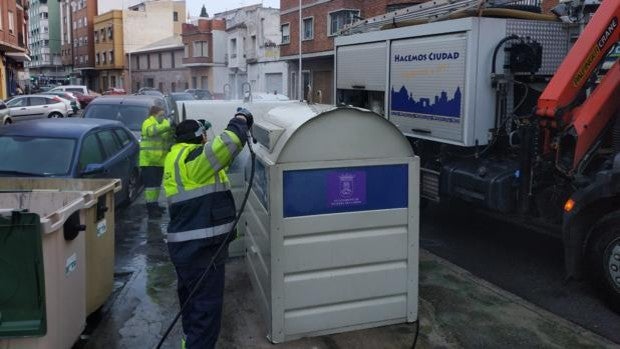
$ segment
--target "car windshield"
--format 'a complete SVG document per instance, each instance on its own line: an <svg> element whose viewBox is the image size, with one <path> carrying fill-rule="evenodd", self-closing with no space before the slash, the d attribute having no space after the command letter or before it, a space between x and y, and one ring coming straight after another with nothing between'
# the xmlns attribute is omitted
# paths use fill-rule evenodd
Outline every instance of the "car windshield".
<svg viewBox="0 0 620 349"><path fill-rule="evenodd" d="M119 121L133 131L140 131L143 123L148 116L149 107L147 106L117 105L99 104L94 105L90 105L85 114L84 118L94 118Z"/></svg>
<svg viewBox="0 0 620 349"><path fill-rule="evenodd" d="M76 143L74 139L62 138L52 138L21 136L11 136L5 135L0 137L0 173L15 175L49 176L56 175L61 176L66 175L70 172L70 168L72 161Z"/></svg>

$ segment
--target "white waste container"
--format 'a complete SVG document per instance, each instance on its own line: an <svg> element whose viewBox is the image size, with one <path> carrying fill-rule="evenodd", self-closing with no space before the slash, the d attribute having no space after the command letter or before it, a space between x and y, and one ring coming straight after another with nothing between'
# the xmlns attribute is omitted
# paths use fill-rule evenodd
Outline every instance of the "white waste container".
<svg viewBox="0 0 620 349"><path fill-rule="evenodd" d="M418 305L419 193L419 159L413 153L409 143L395 126L380 116L366 110L296 103L270 110L254 127L254 135L258 141L255 179L249 202L242 219L242 224L246 237L246 258L249 274L268 328L268 338L275 343L303 337L416 321Z"/></svg>

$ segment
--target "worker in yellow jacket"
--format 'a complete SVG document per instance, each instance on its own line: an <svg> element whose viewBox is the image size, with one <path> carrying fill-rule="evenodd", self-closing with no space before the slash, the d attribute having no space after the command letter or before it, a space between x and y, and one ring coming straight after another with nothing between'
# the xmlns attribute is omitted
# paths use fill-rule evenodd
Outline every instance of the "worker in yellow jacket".
<svg viewBox="0 0 620 349"><path fill-rule="evenodd" d="M149 117L143 122L141 130L140 155L139 164L141 169L148 215L152 218L161 216L164 210L158 203L158 200L161 189L165 159L170 147L172 140L172 128L170 123L164 116L164 109L158 106L152 106L149 112Z"/></svg>

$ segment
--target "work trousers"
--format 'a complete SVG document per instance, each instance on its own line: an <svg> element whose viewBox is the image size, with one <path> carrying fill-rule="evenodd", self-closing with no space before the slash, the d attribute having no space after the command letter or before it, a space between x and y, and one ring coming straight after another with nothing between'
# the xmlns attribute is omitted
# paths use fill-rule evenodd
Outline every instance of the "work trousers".
<svg viewBox="0 0 620 349"><path fill-rule="evenodd" d="M221 321L225 273L225 265L223 262L212 267L207 275L203 280L184 312L182 314L182 325L184 333L186 337L186 349L211 349L215 347L219 334ZM180 306L184 304L196 282L206 269L193 266L187 266L181 267L177 266L176 269L178 280L178 294Z"/></svg>
<svg viewBox="0 0 620 349"><path fill-rule="evenodd" d="M145 197L147 205L157 205L158 199L160 194L163 176L163 167L153 166L145 166L141 168L142 170L142 178L145 189L144 188Z"/></svg>

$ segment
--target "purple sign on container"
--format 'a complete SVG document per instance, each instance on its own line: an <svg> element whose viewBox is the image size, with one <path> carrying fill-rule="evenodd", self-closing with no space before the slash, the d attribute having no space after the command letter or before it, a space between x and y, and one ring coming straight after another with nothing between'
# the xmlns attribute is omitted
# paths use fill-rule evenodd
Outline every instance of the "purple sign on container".
<svg viewBox="0 0 620 349"><path fill-rule="evenodd" d="M335 171L328 174L327 181L327 204L329 208L357 206L366 204L367 200L366 195L366 173L363 171Z"/></svg>

